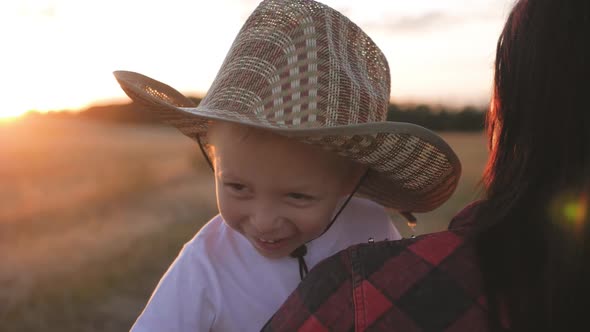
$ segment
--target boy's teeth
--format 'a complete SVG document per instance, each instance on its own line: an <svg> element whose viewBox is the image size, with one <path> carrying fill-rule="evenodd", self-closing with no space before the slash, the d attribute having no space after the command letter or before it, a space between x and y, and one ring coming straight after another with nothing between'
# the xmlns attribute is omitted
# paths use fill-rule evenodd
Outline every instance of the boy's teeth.
<svg viewBox="0 0 590 332"><path fill-rule="evenodd" d="M261 241L267 243L274 243L277 241L275 240L268 240L260 238L258 239Z"/></svg>

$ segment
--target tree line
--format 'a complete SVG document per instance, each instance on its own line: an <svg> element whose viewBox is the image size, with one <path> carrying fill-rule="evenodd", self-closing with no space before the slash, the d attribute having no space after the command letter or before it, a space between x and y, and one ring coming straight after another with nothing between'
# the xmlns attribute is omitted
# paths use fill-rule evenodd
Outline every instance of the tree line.
<svg viewBox="0 0 590 332"><path fill-rule="evenodd" d="M487 110L483 108L477 108L472 106L468 106L461 109L451 109L443 107L434 108L427 105L418 105L412 106L404 105L390 104L388 108L388 114L387 119L391 121L407 122L419 125L434 131L479 131L483 130L485 123L485 114Z"/></svg>
<svg viewBox="0 0 590 332"><path fill-rule="evenodd" d="M483 129L485 121L485 109L470 106L459 109L454 109L442 107L435 107L423 104L411 105L389 104L387 119L391 121L406 122L420 125L434 131L479 131ZM100 106L93 106L79 112L70 112L66 111L50 112L44 115L32 112L26 116L33 117L38 116L58 118L78 118L112 123L133 124L159 125L157 119L148 112L141 111L142 106L134 102L124 104L116 104ZM200 101L200 98L190 97L197 105Z"/></svg>

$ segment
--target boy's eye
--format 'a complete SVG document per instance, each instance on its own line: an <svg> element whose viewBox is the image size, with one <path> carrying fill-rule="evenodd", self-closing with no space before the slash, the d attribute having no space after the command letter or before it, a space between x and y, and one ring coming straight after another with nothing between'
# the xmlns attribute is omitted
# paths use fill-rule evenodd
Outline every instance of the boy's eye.
<svg viewBox="0 0 590 332"><path fill-rule="evenodd" d="M235 191L242 191L246 189L245 185L244 185L237 183L225 183L224 185Z"/></svg>
<svg viewBox="0 0 590 332"><path fill-rule="evenodd" d="M288 196L289 197L296 200L313 200L313 197L309 195L300 193L295 193L289 193Z"/></svg>

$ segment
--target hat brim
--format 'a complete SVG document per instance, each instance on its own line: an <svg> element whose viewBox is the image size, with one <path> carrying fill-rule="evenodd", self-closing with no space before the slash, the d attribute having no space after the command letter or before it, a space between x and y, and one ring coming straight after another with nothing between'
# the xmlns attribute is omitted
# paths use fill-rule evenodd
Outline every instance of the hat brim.
<svg viewBox="0 0 590 332"><path fill-rule="evenodd" d="M211 109L197 105L170 86L137 73L125 71L115 71L114 75L123 89L130 98L142 104L162 122L175 127L188 137L197 140L207 132L210 121L227 121L271 131L305 143L315 145L354 161L368 166L369 172L359 189L358 194L365 196L386 207L409 212L425 212L433 210L449 199L456 188L461 174L461 165L456 155L449 145L437 134L423 127L413 124L393 121L323 127L291 127L256 116L247 116L226 110Z"/></svg>

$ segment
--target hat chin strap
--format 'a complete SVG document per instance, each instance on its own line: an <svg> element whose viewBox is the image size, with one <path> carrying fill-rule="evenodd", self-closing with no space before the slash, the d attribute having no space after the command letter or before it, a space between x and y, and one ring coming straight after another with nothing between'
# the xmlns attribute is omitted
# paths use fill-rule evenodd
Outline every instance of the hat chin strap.
<svg viewBox="0 0 590 332"><path fill-rule="evenodd" d="M200 138L200 135L198 135L196 136L199 147L202 154L209 166L212 171L214 172L214 168L212 163L209 157L204 148Z"/></svg>
<svg viewBox="0 0 590 332"><path fill-rule="evenodd" d="M329 228L333 225L337 218L348 204L352 197L356 193L367 176L370 169L367 169L363 175L362 175L354 189L347 198L338 211L334 216L331 221L327 226L322 233L313 239L307 242L308 243L320 237L327 232ZM306 244L302 244L292 252L291 252L289 256L298 259L299 265L299 272L301 280L306 276L308 272L308 268L305 262L304 257L307 253L307 249Z"/></svg>

